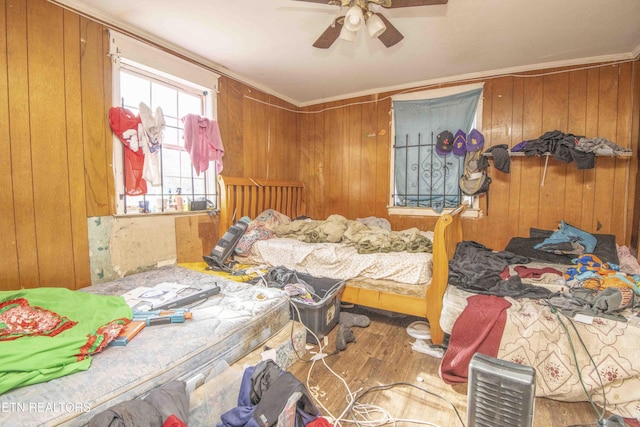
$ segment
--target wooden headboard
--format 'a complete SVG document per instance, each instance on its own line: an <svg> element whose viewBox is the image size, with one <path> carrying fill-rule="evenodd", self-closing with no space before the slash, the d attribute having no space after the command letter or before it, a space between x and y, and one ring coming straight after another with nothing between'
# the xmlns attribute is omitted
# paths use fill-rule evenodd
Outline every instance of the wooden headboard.
<svg viewBox="0 0 640 427"><path fill-rule="evenodd" d="M230 177L218 175L219 190L220 230L220 237L238 220L245 215L253 219L266 209L274 209L293 219L306 214L306 193L304 184L300 181L267 180L239 177Z"/></svg>

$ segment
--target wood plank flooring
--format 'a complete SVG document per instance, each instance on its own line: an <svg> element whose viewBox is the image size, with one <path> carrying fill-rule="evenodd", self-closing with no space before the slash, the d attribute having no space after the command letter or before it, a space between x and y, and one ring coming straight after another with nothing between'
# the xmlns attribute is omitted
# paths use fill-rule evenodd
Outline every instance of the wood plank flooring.
<svg viewBox="0 0 640 427"><path fill-rule="evenodd" d="M316 393L323 408L318 405L322 415L337 417L347 408L347 387L327 367L343 378L351 392L360 394L372 387L386 386L396 383L407 383L412 385L399 385L382 390L372 391L359 399L357 403L367 403L383 407L391 417L426 421L438 426L456 427L466 425L467 384L451 386L446 384L438 377L440 359L412 350L411 343L415 340L406 333L406 327L417 318L370 311L357 307L346 311L368 315L372 323L366 328L352 327L357 342L348 343L346 350L325 358L326 367L322 361L310 362L298 361L288 370L306 385L312 393ZM534 427L561 426L594 426L597 418L595 411L588 402L559 402L544 398L537 398L535 404ZM329 334L325 353L335 352L336 327ZM305 355L304 360L311 358L310 351L318 351L316 346ZM453 406L459 412L461 420L457 418ZM343 422L342 426L350 426L351 422ZM406 421L396 425L410 425ZM348 413L343 418L351 419Z"/></svg>

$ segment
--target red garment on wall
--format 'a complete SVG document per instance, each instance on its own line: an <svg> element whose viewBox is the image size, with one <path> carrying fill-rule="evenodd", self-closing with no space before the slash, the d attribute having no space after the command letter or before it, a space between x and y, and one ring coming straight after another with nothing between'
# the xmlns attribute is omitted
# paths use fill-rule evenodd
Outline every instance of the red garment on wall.
<svg viewBox="0 0 640 427"><path fill-rule="evenodd" d="M125 170L125 186L126 194L130 196L142 195L147 193L147 184L143 177L144 155L143 150L139 147L138 130L138 126L141 122L140 118L127 109L120 107L112 107L109 112L109 119L111 129L125 146L124 152L125 156L124 168Z"/></svg>

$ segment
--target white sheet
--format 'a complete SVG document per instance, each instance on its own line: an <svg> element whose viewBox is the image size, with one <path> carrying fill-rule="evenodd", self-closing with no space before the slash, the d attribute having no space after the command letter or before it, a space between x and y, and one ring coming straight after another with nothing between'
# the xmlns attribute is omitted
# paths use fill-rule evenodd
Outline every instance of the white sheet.
<svg viewBox="0 0 640 427"><path fill-rule="evenodd" d="M254 264L265 264L269 266L281 266L318 277L328 277L333 279L346 280L356 277L381 280L390 280L413 285L423 285L429 282L432 274L432 254L424 252L413 253L405 252L395 252L368 254L359 254L354 247L336 243L307 243L287 238L274 238L255 242L247 259L237 257L238 262Z"/></svg>

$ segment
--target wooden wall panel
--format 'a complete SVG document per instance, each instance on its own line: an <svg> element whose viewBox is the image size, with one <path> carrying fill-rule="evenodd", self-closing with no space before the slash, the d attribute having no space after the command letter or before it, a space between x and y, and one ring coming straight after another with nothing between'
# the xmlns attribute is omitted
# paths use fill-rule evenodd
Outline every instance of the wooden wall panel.
<svg viewBox="0 0 640 427"><path fill-rule="evenodd" d="M635 180L630 180L628 176L628 170L625 165L620 165L620 162L632 162L628 159L624 160L616 159L614 167L615 176L613 185L617 188L624 187L630 188L625 198L612 200L612 223L621 225L620 229L615 231L617 236L631 234L631 220L633 217L633 196L636 191ZM633 103L632 88L632 69L631 64L627 63L618 67L617 120L617 127L615 133L615 141L626 140L631 141L632 125L632 107Z"/></svg>
<svg viewBox="0 0 640 427"><path fill-rule="evenodd" d="M323 219L327 217L327 211L339 214L346 214L347 205L343 202L348 201L343 196L342 190L346 179L344 172L345 166L348 166L348 161L345 160L344 146L347 139L345 136L345 129L348 129L348 123L345 123L345 116L348 121L348 115L340 104L336 103L329 104L330 111L321 113L317 120L323 121L326 134L323 137L328 158L325 156L328 161L328 166L327 173L324 178L329 184L328 203L323 204L324 210L319 219Z"/></svg>
<svg viewBox="0 0 640 427"><path fill-rule="evenodd" d="M465 220L463 226L466 237L494 248L503 248L512 236L528 236L530 227L553 229L563 220L594 233L615 234L619 244L630 244L633 226L630 211L634 212L637 160L598 157L596 169L578 170L575 163L564 163L550 158L545 170L545 157L513 157L511 161L511 173L507 175L491 166L490 173L493 180L490 193L488 215L486 211L486 198L482 197L480 205L486 214L481 218ZM506 76L485 79L482 129L487 147L500 144L514 145L524 140L536 139L547 131L558 130L592 138L604 137L624 147L637 148L637 126L639 62L594 66L589 69L569 68L528 73L526 77ZM318 140L319 121L324 124L324 135L319 136L325 152L309 151L310 158L300 165L300 178L305 180L319 173L315 181L323 182L328 189L319 190L314 186L309 187L308 206L319 206L312 214L321 218L337 212L351 218L372 215L388 218L396 230L415 226L424 229L432 228L434 218L389 216L387 212L389 185L390 135L383 132L391 105L386 94L378 94L378 103L364 103L358 98L315 105L304 110L330 111L325 118L324 113L317 113L315 119L304 118L304 123L314 122L315 126L300 126L300 140ZM375 151L368 151L370 143L366 135L376 115L378 132ZM318 162L325 166L320 170L313 169ZM327 157L334 161L327 163Z"/></svg>
<svg viewBox="0 0 640 427"><path fill-rule="evenodd" d="M311 174L311 181L304 181L313 183L307 193L316 194L322 194L322 198L307 200L307 206L314 207L308 212L308 216L315 217L323 210L322 202L328 200L329 183L323 178L326 176L325 172L331 163L329 147L324 144L325 126L325 119L326 114L305 114L304 119L308 126L308 142L310 146L309 157L303 165L307 165L310 167L304 171ZM301 164L301 174L303 169ZM316 202L311 205L311 201ZM302 135L301 139L306 138Z"/></svg>
<svg viewBox="0 0 640 427"><path fill-rule="evenodd" d="M33 195L32 155L29 119L29 92L28 69L27 19L26 0L8 0L6 10L7 40L7 59L8 103L9 107L8 121L10 130L12 189L14 201L15 227L15 239L17 243L18 264L20 283L24 283L26 287L35 287L39 282L39 274L37 254L37 243L35 225L35 213Z"/></svg>
<svg viewBox="0 0 640 427"><path fill-rule="evenodd" d="M375 186L374 210L373 215L380 217L386 217L386 208L389 203L390 197L390 189L389 185L390 173L390 159L391 141L389 136L391 133L391 118L390 114L391 108L391 100L388 93L382 93L379 97L375 105L376 109L377 122L376 151L376 162L374 170L370 173L376 177Z"/></svg>
<svg viewBox="0 0 640 427"><path fill-rule="evenodd" d="M621 194L615 194L614 182L616 159L600 157L596 160L595 199L598 203L594 203L594 218L590 229L597 231L610 233L612 228L612 217L613 199ZM618 72L619 66L605 66L600 69L599 91L598 124L597 134L592 135L614 141L618 141L616 132L618 116ZM623 223L618 226L623 229Z"/></svg>
<svg viewBox="0 0 640 427"><path fill-rule="evenodd" d="M18 250L16 235L16 206L13 193L12 163L9 115L8 68L7 60L8 56L7 25L7 0L0 0L0 50L7 52L7 55L0 55L0 152L4 153L0 157L0 195L6 204L4 212L0 217L0 227L3 237L0 241L0 290L9 288L11 283L19 283Z"/></svg>
<svg viewBox="0 0 640 427"><path fill-rule="evenodd" d="M115 201L109 190L114 186L109 184L112 174L111 164L112 154L112 138L104 127L108 127L108 113L105 109L105 96L110 99L111 93L105 93L104 84L104 61L109 61L105 53L109 50L103 44L105 28L97 23L86 19L81 21L81 72L80 76L82 87L83 132L85 163L87 170L86 198L89 216L101 216L115 214Z"/></svg>
<svg viewBox="0 0 640 427"><path fill-rule="evenodd" d="M564 219L565 204L564 200L566 175L569 169L576 169L573 163L569 166L565 163L552 159L547 162L546 170L543 167L544 186L540 186L540 201L538 207L538 223L540 228L553 229ZM568 97L568 72L543 76L542 111L542 128L543 132L558 130L569 133L567 125Z"/></svg>
<svg viewBox="0 0 640 427"><path fill-rule="evenodd" d="M493 80L484 92L484 100L485 108L483 112L483 122L486 113L486 123L490 123L489 127L485 129L485 121L482 128L485 139L485 148L502 144L511 146L510 131L512 120L513 82L512 78L501 78ZM493 166L493 161L490 160L491 166L489 170L492 181L489 197L483 197L488 205L486 212L486 226L493 228L513 228L514 233L517 228L517 220L511 225L505 220L509 213L510 199L510 175L500 171Z"/></svg>
<svg viewBox="0 0 640 427"><path fill-rule="evenodd" d="M585 136L598 135L598 120L597 122L599 103L599 90L600 68L589 69L587 75L586 110L586 121ZM584 179L582 188L583 192L583 197L580 210L582 214L580 227L586 230L592 227L594 215L594 210L596 173L595 169L589 169L584 171Z"/></svg>
<svg viewBox="0 0 640 427"><path fill-rule="evenodd" d="M509 194L507 234L515 236L519 236L528 235L528 229L520 221L519 211L522 198L523 189L527 188L522 181L523 163L519 161L512 161L510 164L509 183L508 188ZM514 79L511 98L511 111L510 140L508 143L510 147L517 144L523 140L523 118L524 96L524 81L521 79Z"/></svg>
<svg viewBox="0 0 640 427"><path fill-rule="evenodd" d="M586 108L587 74L585 70L579 70L569 73L568 92L568 101L570 108L568 108L567 128L569 132L578 135L586 135ZM570 224L583 229L581 209L570 209L571 206L582 206L582 201L584 190L584 183L585 171L576 170L566 175L565 180L566 185L564 194L565 216L565 221Z"/></svg>
<svg viewBox="0 0 640 427"><path fill-rule="evenodd" d="M360 178L362 182L361 189L362 194L366 194L375 195L377 177L375 173L376 168L377 154L377 112L376 110L377 102L370 102L364 105L363 104L362 119L363 126L362 131L362 139L361 148L362 152L361 161ZM368 212L368 216L375 216L375 197L361 197L359 203L364 206L360 207L366 212ZM377 101L375 96L369 99L371 101Z"/></svg>
<svg viewBox="0 0 640 427"><path fill-rule="evenodd" d="M65 102L66 132L66 152L68 165L69 183L69 194L73 247L73 255L75 288L82 287L91 282L91 275L89 261L89 247L87 223L86 189L84 167L84 151L82 129L82 104L78 102ZM64 11L64 57L65 99L81 100L80 59L81 52L80 23L80 17L72 12Z"/></svg>
<svg viewBox="0 0 640 427"><path fill-rule="evenodd" d="M65 120L65 86L63 13L62 9L49 3L43 4L28 2L27 7L29 101L30 123L30 135L32 147L33 194L38 263L41 284L48 286L75 286L71 221L69 167L67 155ZM46 21L48 25L42 25Z"/></svg>
<svg viewBox="0 0 640 427"><path fill-rule="evenodd" d="M310 126L312 125L310 121L310 116L306 114L301 114L298 123L298 127L300 130L300 136L298 140L300 160L298 166L298 175L302 180L302 171L312 171L311 157L315 158L317 157L313 154L314 146L311 141L311 136ZM314 188L314 193L317 182L318 181L312 178L306 177L306 185L307 189ZM307 214L316 208L307 204Z"/></svg>
<svg viewBox="0 0 640 427"><path fill-rule="evenodd" d="M363 157L362 142L364 129L362 112L364 107L362 104L348 107L349 115L349 133L347 141L347 149L344 158L345 161L344 166L345 178L343 182L345 186L348 208L345 215L350 218L354 218L359 216L359 212L364 212L365 209L362 203L363 179L361 175L361 164ZM361 102L363 99L357 99L356 102Z"/></svg>

